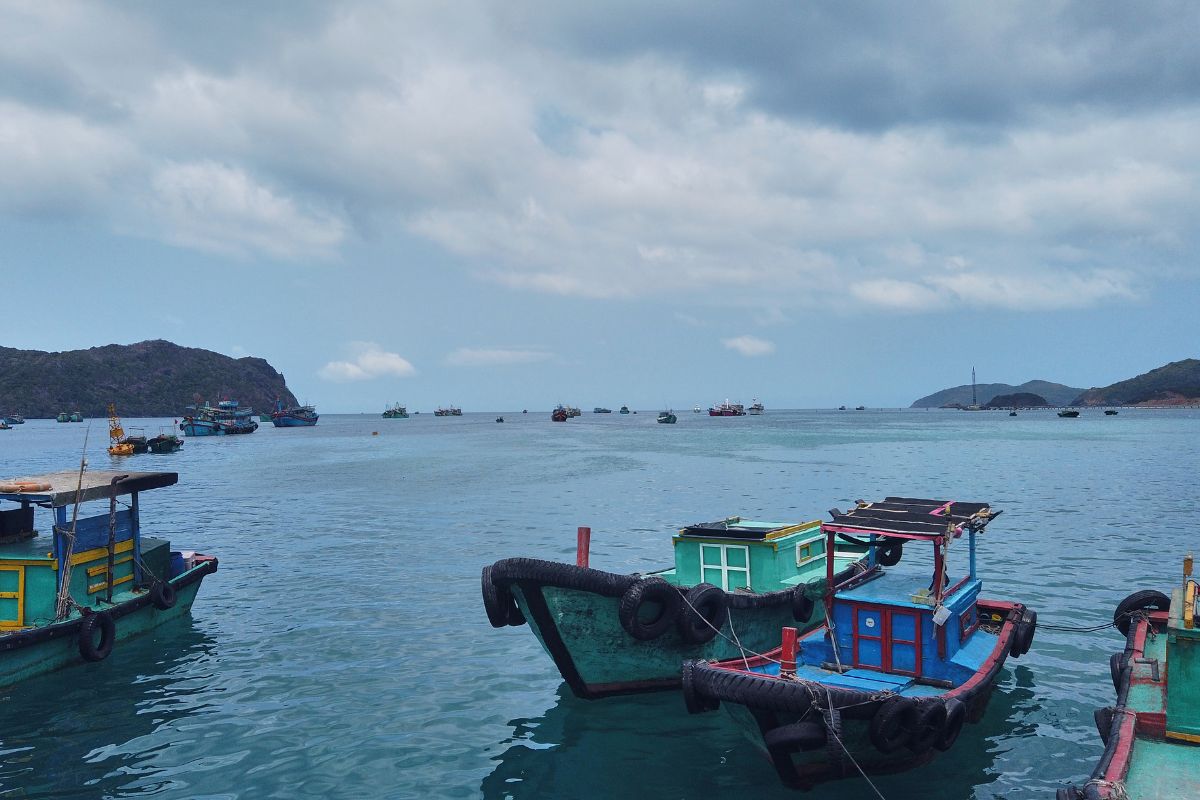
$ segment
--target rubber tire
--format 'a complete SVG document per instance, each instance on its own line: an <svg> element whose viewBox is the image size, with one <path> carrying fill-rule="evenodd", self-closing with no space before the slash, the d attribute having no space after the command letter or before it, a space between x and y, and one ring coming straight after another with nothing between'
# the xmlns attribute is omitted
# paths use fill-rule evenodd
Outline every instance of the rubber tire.
<svg viewBox="0 0 1200 800"><path fill-rule="evenodd" d="M116 625L111 615L106 611L100 611L85 616L80 625L78 633L78 648L81 656L85 661L92 662L102 661L112 652L116 638ZM94 637L98 627L101 638L97 644Z"/></svg>
<svg viewBox="0 0 1200 800"><path fill-rule="evenodd" d="M720 700L702 696L697 689L695 679L695 662L690 660L684 662L681 668L681 687L685 705L689 714L698 714L717 710L720 706Z"/></svg>
<svg viewBox="0 0 1200 800"><path fill-rule="evenodd" d="M491 625L495 628L501 628L507 626L518 626L525 623L525 619L508 588L500 586L494 581L492 576L493 566L487 566L482 569L481 580L481 588L486 614Z"/></svg>
<svg viewBox="0 0 1200 800"><path fill-rule="evenodd" d="M803 585L799 585L793 590L792 607L792 614L795 621L806 625L811 619L813 614L816 609L816 602L812 598L808 596Z"/></svg>
<svg viewBox="0 0 1200 800"><path fill-rule="evenodd" d="M785 753L815 750L825 746L828 738L823 724L815 722L796 722L780 726L764 734L764 742L769 750L778 750Z"/></svg>
<svg viewBox="0 0 1200 800"><path fill-rule="evenodd" d="M150 593L150 599L155 608L161 611L165 611L174 607L177 601L177 594L173 585L167 581L157 581L151 586Z"/></svg>
<svg viewBox="0 0 1200 800"><path fill-rule="evenodd" d="M917 709L914 701L908 698L898 697L883 703L871 719L869 726L869 737L872 744L882 753L888 754L896 751L907 744L911 736L911 730L915 726Z"/></svg>
<svg viewBox="0 0 1200 800"><path fill-rule="evenodd" d="M690 588L686 593L678 619L679 632L685 641L695 644L701 644L711 641L724 625L728 606L725 592L720 587L707 583L700 583Z"/></svg>
<svg viewBox="0 0 1200 800"><path fill-rule="evenodd" d="M946 725L948 714L945 704L939 700L935 700L919 704L915 725L912 730L912 734L906 746L913 753L919 755L927 752L939 738Z"/></svg>
<svg viewBox="0 0 1200 800"><path fill-rule="evenodd" d="M903 554L903 545L899 543L894 543L876 549L876 561L881 565L887 567L894 566L900 562Z"/></svg>
<svg viewBox="0 0 1200 800"><path fill-rule="evenodd" d="M1130 619L1128 614L1136 611L1149 610L1165 611L1169 610L1170 602L1169 598L1161 592L1156 590L1141 590L1131 594L1119 603L1114 612L1114 622L1117 628L1123 636L1127 636L1130 625Z"/></svg>
<svg viewBox="0 0 1200 800"><path fill-rule="evenodd" d="M1110 657L1109 663L1110 665L1110 673L1112 680L1114 690L1119 692L1120 680L1123 667L1123 652L1115 652Z"/></svg>
<svg viewBox="0 0 1200 800"><path fill-rule="evenodd" d="M1036 632L1037 615L1035 611L1026 609L1023 613L1021 619L1017 624L1010 646L1010 653L1015 659L1027 653L1031 646Z"/></svg>
<svg viewBox="0 0 1200 800"><path fill-rule="evenodd" d="M1103 744L1107 747L1110 736L1115 710L1113 707L1103 707L1095 710L1093 716L1096 727Z"/></svg>
<svg viewBox="0 0 1200 800"><path fill-rule="evenodd" d="M661 636L674 624L682 604L682 598L679 592L670 584L660 577L650 576L637 581L622 595L618 610L620 624L630 636L640 641L649 641ZM647 621L640 618L639 612L645 602L657 602L663 607L657 617Z"/></svg>
<svg viewBox="0 0 1200 800"><path fill-rule="evenodd" d="M941 732L933 743L933 747L942 752L949 750L954 744L959 736L965 724L967 715L966 705L962 702L955 698L950 698L945 701L946 713L946 720Z"/></svg>

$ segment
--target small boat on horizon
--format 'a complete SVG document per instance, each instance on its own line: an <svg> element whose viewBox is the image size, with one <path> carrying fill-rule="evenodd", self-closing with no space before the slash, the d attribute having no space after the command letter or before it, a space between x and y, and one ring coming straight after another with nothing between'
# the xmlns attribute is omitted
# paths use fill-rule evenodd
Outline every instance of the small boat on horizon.
<svg viewBox="0 0 1200 800"><path fill-rule="evenodd" d="M560 404L553 409L551 416L552 421L557 422L565 422L569 417L566 407Z"/></svg>
<svg viewBox="0 0 1200 800"><path fill-rule="evenodd" d="M1063 409L1057 413L1057 416L1064 418L1076 418L1080 416L1080 412L1078 410L1070 409Z"/></svg>
<svg viewBox="0 0 1200 800"><path fill-rule="evenodd" d="M386 408L381 417L390 419L399 418L407 419L409 415L405 406L398 403Z"/></svg>
<svg viewBox="0 0 1200 800"><path fill-rule="evenodd" d="M10 426L14 425L25 424L25 419L19 414L14 412L14 413L7 415L3 418L3 422Z"/></svg>
<svg viewBox="0 0 1200 800"><path fill-rule="evenodd" d="M1111 416L1118 415L1118 410L1114 409L1108 409L1104 411L1104 415Z"/></svg>
<svg viewBox="0 0 1200 800"><path fill-rule="evenodd" d="M698 414L703 412L703 409L698 405L697 405L693 407L692 412Z"/></svg>
<svg viewBox="0 0 1200 800"><path fill-rule="evenodd" d="M462 409L453 406L445 407L440 407L434 411L434 415L438 417L458 416L462 416Z"/></svg>
<svg viewBox="0 0 1200 800"><path fill-rule="evenodd" d="M63 423L70 422L70 416L65 412L60 412L56 418L56 422Z"/></svg>
<svg viewBox="0 0 1200 800"><path fill-rule="evenodd" d="M630 412L628 406L622 405L619 410L620 415L621 414L629 414Z"/></svg>
<svg viewBox="0 0 1200 800"><path fill-rule="evenodd" d="M657 417L656 422L662 424L674 424L678 421L676 416L670 409L665 411L659 412Z"/></svg>
<svg viewBox="0 0 1200 800"><path fill-rule="evenodd" d="M708 415L711 417L733 417L747 415L743 405L738 403L733 403L727 399L724 402L708 409Z"/></svg>
<svg viewBox="0 0 1200 800"><path fill-rule="evenodd" d="M611 409L600 407L596 407L593 409L593 413L598 414L608 414L612 413Z"/></svg>
<svg viewBox="0 0 1200 800"><path fill-rule="evenodd" d="M761 402L759 402L757 398L754 398L751 405L748 410L748 414L753 415L761 415L765 413L765 408Z"/></svg>

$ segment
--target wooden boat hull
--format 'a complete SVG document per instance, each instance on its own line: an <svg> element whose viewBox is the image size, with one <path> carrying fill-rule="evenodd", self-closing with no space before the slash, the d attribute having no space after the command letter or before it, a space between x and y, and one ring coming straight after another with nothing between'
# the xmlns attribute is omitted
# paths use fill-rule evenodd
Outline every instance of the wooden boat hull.
<svg viewBox="0 0 1200 800"><path fill-rule="evenodd" d="M877 692L822 687L802 681L791 681L723 669L698 662L688 662L683 669L683 692L689 710L696 714L725 705L737 720L766 751L782 783L792 789L808 789L826 781L859 775L853 761L868 773L883 774L904 771L931 760L940 747L928 746L920 753L904 747L884 754L871 742L870 722L889 698ZM1024 605L998 601L979 601L980 610L1003 615L1004 620L992 650L974 676L960 686L929 694L943 701L954 699L965 706L966 722L978 722L982 717L1001 669L1010 651L1016 628L1026 610ZM828 730L831 724L841 728L837 738L824 734L807 742L786 739L779 734L795 729L806 720ZM826 710L831 706L838 709L835 720Z"/></svg>
<svg viewBox="0 0 1200 800"><path fill-rule="evenodd" d="M271 416L271 421L275 427L308 427L315 426L318 421L318 416L307 417L303 417L292 415Z"/></svg>
<svg viewBox="0 0 1200 800"><path fill-rule="evenodd" d="M587 699L642 692L677 689L680 685L680 666L686 659L722 659L737 656L739 649L724 637L737 638L747 649L764 650L777 641L782 626L794 626L806 631L820 622L819 612L802 622L795 618L793 589L767 593L730 593L728 616L720 626L721 634L700 645L687 640L674 624L657 638L646 641L633 638L621 624L619 612L623 597L642 576L622 575L566 564L525 558L504 559L485 569L485 602L489 582L503 594L510 594L521 615L509 625L527 622L575 695Z"/></svg>
<svg viewBox="0 0 1200 800"><path fill-rule="evenodd" d="M79 652L79 633L83 617L76 616L62 622L0 634L0 687L12 685L22 680L72 665L86 663ZM175 604L164 611L153 605L150 592L143 592L105 609L114 619L116 629L115 638L117 643L187 614L191 607L204 577L217 570L217 558L205 557L191 569L169 580L176 592Z"/></svg>

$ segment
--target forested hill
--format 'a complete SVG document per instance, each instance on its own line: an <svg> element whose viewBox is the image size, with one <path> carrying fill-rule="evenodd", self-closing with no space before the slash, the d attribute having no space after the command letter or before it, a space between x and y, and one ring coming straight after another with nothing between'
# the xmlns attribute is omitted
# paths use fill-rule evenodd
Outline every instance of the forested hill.
<svg viewBox="0 0 1200 800"><path fill-rule="evenodd" d="M296 399L286 386L284 376L263 359L251 357L233 358L203 349L182 347L162 339L127 345L109 345L87 349L53 353L0 347L0 414L18 413L28 418L52 418L61 412L81 411L88 418L106 417L108 404L113 402L122 417L159 417L183 415L185 406L203 400L234 399L261 412L268 412L277 397L293 405Z"/></svg>
<svg viewBox="0 0 1200 800"><path fill-rule="evenodd" d="M1130 379L1101 388L1093 388L1083 392L1072 401L1071 405L1089 406L1108 405L1186 405L1200 402L1200 359L1186 359L1181 361L1173 362Z"/></svg>
<svg viewBox="0 0 1200 800"><path fill-rule="evenodd" d="M1070 387L1060 384L1039 380L1032 380L1018 386L1000 383L977 384L975 388L978 403L983 406L998 395L1024 393L1036 394L1046 399L1049 404L1059 406L1068 404L1071 400L1079 396L1083 389ZM972 402L972 385L966 384L940 391L922 398L912 403L911 408L936 408L952 404L967 406Z"/></svg>

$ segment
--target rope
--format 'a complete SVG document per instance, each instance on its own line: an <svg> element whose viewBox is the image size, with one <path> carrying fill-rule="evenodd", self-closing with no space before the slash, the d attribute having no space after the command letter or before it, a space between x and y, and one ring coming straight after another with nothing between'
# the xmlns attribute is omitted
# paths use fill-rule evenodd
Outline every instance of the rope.
<svg viewBox="0 0 1200 800"><path fill-rule="evenodd" d="M1144 610L1133 610L1135 611L1124 612L1111 622L1093 626L1077 626L1057 625L1046 623L1038 622L1038 627L1042 629L1057 631L1087 633L1099 631L1108 628L1115 627L1121 619L1126 618L1134 619L1149 618Z"/></svg>
<svg viewBox="0 0 1200 800"><path fill-rule="evenodd" d="M871 780L867 774L854 758L834 729L834 725L826 725L826 734L835 741L871 788L880 800L887 800L878 788ZM822 686L826 695L826 707L831 709L833 708L830 694L827 687ZM809 687L810 699L812 699L812 689Z"/></svg>

